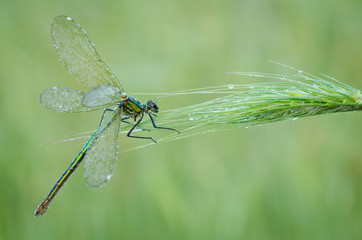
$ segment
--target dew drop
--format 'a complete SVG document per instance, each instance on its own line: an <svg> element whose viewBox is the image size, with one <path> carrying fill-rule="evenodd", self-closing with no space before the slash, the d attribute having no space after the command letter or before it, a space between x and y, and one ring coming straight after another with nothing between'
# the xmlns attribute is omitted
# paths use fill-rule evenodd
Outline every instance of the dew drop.
<svg viewBox="0 0 362 240"><path fill-rule="evenodd" d="M229 84L228 87L229 89L233 89L234 87L234 85L233 84Z"/></svg>

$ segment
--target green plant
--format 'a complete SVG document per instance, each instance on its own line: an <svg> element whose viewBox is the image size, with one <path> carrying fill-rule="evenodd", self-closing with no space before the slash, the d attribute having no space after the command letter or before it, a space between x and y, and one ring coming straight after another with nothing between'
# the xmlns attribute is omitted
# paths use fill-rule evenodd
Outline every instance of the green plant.
<svg viewBox="0 0 362 240"><path fill-rule="evenodd" d="M287 120L295 120L299 118L331 113L358 111L362 111L362 95L360 91L325 75L318 77L296 69L292 69L298 72L296 75L283 75L264 73L241 73L233 72L233 74L276 80L278 81L273 81L253 84L227 85L223 86L189 90L165 94L161 97L169 96L197 94L223 94L223 96L197 104L169 110L170 111L162 111L157 120L157 124L181 130L181 134L172 134L158 140L158 142L167 141L183 138L198 134L232 129L233 128L247 128L252 126ZM150 122L146 121L141 125L145 129L152 129ZM330 79L328 81L322 77Z"/></svg>

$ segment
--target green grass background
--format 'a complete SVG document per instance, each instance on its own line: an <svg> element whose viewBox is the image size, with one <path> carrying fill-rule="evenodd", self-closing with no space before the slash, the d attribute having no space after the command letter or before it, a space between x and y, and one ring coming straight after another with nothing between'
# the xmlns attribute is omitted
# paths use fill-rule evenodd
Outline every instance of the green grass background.
<svg viewBox="0 0 362 240"><path fill-rule="evenodd" d="M57 196L46 215L34 219L34 210L81 148L82 141L45 145L40 144L66 138L70 134L88 131L97 128L101 113L61 114L42 108L37 99L42 90L52 86L64 86L85 90L84 86L74 80L58 61L50 40L50 22L57 15L69 15L81 24L95 44L103 59L118 77L128 92L161 92L244 82L244 77L226 75L225 71L255 71L284 73L285 69L269 63L270 59L301 68L311 73L321 72L332 76L354 87L362 89L362 2L358 0L335 1L319 0L303 0L175 1L157 0L153 1L107 0L103 1L67 0L63 1L1 0L0 5L0 185L0 239L362 239L362 113L336 114L283 122L257 127L197 136L120 154L113 178L106 186L96 190L86 187L80 167ZM160 110L200 102L199 96L159 100ZM146 144L142 140L122 138L120 144L126 150L130 141L137 145Z"/></svg>

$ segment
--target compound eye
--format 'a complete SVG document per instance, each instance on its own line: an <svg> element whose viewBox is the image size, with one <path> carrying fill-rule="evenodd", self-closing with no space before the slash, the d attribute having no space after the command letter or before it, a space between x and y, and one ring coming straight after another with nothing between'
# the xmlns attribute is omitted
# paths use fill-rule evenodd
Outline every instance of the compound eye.
<svg viewBox="0 0 362 240"><path fill-rule="evenodd" d="M147 102L148 108L149 106L150 111L157 113L158 111L158 107L156 103L154 101L150 100Z"/></svg>

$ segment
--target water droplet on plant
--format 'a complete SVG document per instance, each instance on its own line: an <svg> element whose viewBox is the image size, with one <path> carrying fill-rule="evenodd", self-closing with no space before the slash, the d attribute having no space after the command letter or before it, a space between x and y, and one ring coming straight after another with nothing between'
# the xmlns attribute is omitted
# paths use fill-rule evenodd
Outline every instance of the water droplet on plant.
<svg viewBox="0 0 362 240"><path fill-rule="evenodd" d="M233 89L234 87L234 85L233 84L229 84L228 87L229 89Z"/></svg>

